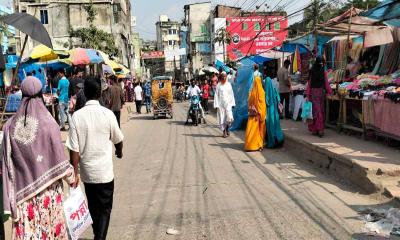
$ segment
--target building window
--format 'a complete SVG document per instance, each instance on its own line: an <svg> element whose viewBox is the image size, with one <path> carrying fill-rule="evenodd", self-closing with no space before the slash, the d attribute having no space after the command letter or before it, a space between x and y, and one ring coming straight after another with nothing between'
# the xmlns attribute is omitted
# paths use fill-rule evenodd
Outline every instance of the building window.
<svg viewBox="0 0 400 240"><path fill-rule="evenodd" d="M42 24L48 24L48 10L40 10L40 19Z"/></svg>
<svg viewBox="0 0 400 240"><path fill-rule="evenodd" d="M270 23L267 23L265 27L265 30L270 31Z"/></svg>
<svg viewBox="0 0 400 240"><path fill-rule="evenodd" d="M231 26L230 25L230 21L227 21L226 24L227 27Z"/></svg>
<svg viewBox="0 0 400 240"><path fill-rule="evenodd" d="M248 28L248 24L246 23L242 23L242 30L247 30Z"/></svg>
<svg viewBox="0 0 400 240"><path fill-rule="evenodd" d="M177 30L175 29L169 29L168 32L169 35L176 35L177 34Z"/></svg>
<svg viewBox="0 0 400 240"><path fill-rule="evenodd" d="M169 46L173 46L174 45L174 41L173 40L169 40L168 43Z"/></svg>
<svg viewBox="0 0 400 240"><path fill-rule="evenodd" d="M277 31L275 30L280 30L280 22L276 22L274 25L274 30Z"/></svg>
<svg viewBox="0 0 400 240"><path fill-rule="evenodd" d="M206 25L202 24L204 25L201 25L201 33L205 34L206 32L207 34L207 29Z"/></svg>
<svg viewBox="0 0 400 240"><path fill-rule="evenodd" d="M254 30L256 31L260 31L261 29L261 24L258 22L257 21L254 25Z"/></svg>

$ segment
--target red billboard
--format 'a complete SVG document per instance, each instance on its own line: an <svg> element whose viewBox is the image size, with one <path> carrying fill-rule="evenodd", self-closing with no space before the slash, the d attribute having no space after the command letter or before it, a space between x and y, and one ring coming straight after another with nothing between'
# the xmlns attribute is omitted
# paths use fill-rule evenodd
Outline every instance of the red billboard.
<svg viewBox="0 0 400 240"><path fill-rule="evenodd" d="M227 46L228 57L233 60L240 58L247 55L252 55L261 53L280 45L285 41L288 35L287 26L288 28L288 20L282 16L251 16L247 17L243 17L227 18L227 31L231 34L232 38L231 44Z"/></svg>
<svg viewBox="0 0 400 240"><path fill-rule="evenodd" d="M164 57L164 52L162 51L149 51L147 52L142 52L141 58L145 60L146 59L155 59L164 58L165 56Z"/></svg>

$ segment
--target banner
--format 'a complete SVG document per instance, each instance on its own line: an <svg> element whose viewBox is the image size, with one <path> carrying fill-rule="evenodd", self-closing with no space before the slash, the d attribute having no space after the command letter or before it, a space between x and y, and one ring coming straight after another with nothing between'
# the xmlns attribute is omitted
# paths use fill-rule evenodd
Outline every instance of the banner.
<svg viewBox="0 0 400 240"><path fill-rule="evenodd" d="M151 51L147 52L142 52L141 58L144 59L155 59L164 58L164 52L162 51Z"/></svg>
<svg viewBox="0 0 400 240"><path fill-rule="evenodd" d="M287 26L288 28L288 20L282 16L250 16L248 17L243 17L227 18L227 30L230 34L232 38L231 44L227 46L228 55L231 60L234 60L249 55L259 54L273 48L281 45L286 39L288 35Z"/></svg>

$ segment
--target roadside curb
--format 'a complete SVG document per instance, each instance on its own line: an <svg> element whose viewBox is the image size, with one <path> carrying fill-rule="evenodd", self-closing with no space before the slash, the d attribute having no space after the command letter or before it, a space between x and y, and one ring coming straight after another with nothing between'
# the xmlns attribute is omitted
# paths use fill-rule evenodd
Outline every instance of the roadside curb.
<svg viewBox="0 0 400 240"><path fill-rule="evenodd" d="M364 192L368 194L379 193L395 199L400 200L400 189L398 185L398 175L384 169L382 175L378 175L382 168L370 168L363 166L359 162L351 160L351 157L333 152L323 147L314 144L307 141L300 136L284 130L285 140L284 147L285 151L294 157L294 158L306 163L314 166L330 173L344 181L346 181L360 188ZM213 106L213 101L210 99L209 104L210 114L216 116L216 112Z"/></svg>

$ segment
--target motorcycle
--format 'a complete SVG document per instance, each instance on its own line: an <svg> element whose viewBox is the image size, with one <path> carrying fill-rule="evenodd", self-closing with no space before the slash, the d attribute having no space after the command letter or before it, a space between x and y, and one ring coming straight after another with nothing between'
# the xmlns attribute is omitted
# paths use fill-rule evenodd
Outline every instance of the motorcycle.
<svg viewBox="0 0 400 240"><path fill-rule="evenodd" d="M175 95L175 99L179 102L183 102L185 99L184 92L180 90L178 90Z"/></svg>
<svg viewBox="0 0 400 240"><path fill-rule="evenodd" d="M192 96L191 98L188 119L187 118L186 124L188 123L189 119L190 118L192 122L195 126L198 126L199 123L201 123L201 118L202 120L201 113L200 104L200 100L199 96Z"/></svg>

